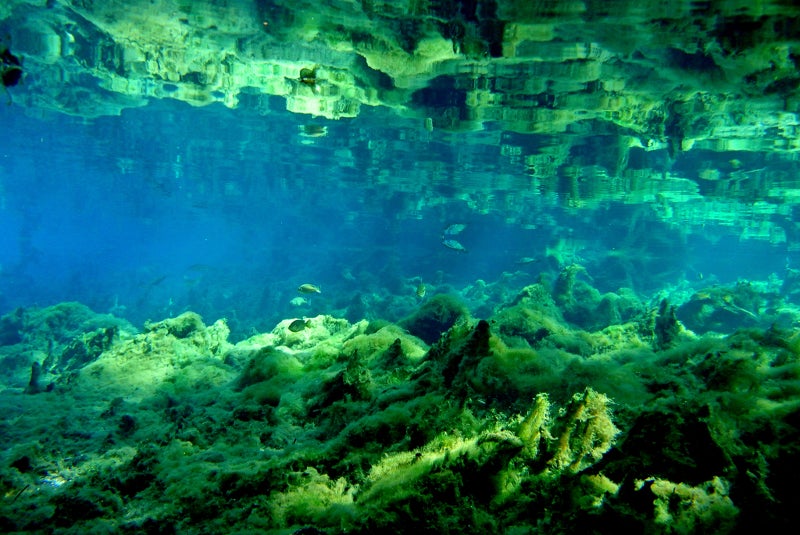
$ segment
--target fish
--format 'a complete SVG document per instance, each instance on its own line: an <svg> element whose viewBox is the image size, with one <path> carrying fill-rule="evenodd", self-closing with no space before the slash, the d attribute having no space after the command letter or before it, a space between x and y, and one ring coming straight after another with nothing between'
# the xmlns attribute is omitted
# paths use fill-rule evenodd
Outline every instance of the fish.
<svg viewBox="0 0 800 535"><path fill-rule="evenodd" d="M308 303L308 300L302 297L296 297L290 300L290 304L294 306L300 306L304 305Z"/></svg>
<svg viewBox="0 0 800 535"><path fill-rule="evenodd" d="M294 332L300 332L306 329L311 327L311 319L295 319L287 327L289 331Z"/></svg>
<svg viewBox="0 0 800 535"><path fill-rule="evenodd" d="M451 239L443 239L442 244L446 247L452 250L465 253L469 251L465 248L462 244L455 240Z"/></svg>
<svg viewBox="0 0 800 535"><path fill-rule="evenodd" d="M426 293L426 285L420 280L416 288L416 292L417 297L421 299L425 297Z"/></svg>
<svg viewBox="0 0 800 535"><path fill-rule="evenodd" d="M528 257L522 257L516 261L516 264L520 265L524 265L533 263L537 262L541 260L540 258Z"/></svg>
<svg viewBox="0 0 800 535"><path fill-rule="evenodd" d="M317 286L313 284L307 283L301 285L297 288L298 292L305 294L316 294L321 293L321 289Z"/></svg>
<svg viewBox="0 0 800 535"><path fill-rule="evenodd" d="M317 68L316 66L313 68L302 68L300 71L299 80L300 82L313 88L316 84L316 74Z"/></svg>
<svg viewBox="0 0 800 535"><path fill-rule="evenodd" d="M460 234L466 227L466 224L458 223L453 223L446 228L442 233L446 236L452 236Z"/></svg>
<svg viewBox="0 0 800 535"><path fill-rule="evenodd" d="M318 95L321 91L320 87L317 82L317 66L311 68L301 68L299 78L296 80L300 83L310 88L311 88L312 92Z"/></svg>
<svg viewBox="0 0 800 535"><path fill-rule="evenodd" d="M328 131L327 127L322 125L314 124L307 124L300 127L300 135L304 137L315 138L320 137L324 137L327 135Z"/></svg>
<svg viewBox="0 0 800 535"><path fill-rule="evenodd" d="M154 287L160 285L167 277L167 275L162 275L151 281L148 285L147 283L147 287Z"/></svg>

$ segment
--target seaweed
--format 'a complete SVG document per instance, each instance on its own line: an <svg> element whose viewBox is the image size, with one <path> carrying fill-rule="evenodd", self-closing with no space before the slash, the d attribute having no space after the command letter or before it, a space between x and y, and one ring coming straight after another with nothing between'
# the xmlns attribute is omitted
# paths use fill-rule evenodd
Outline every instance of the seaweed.
<svg viewBox="0 0 800 535"><path fill-rule="evenodd" d="M1 429L14 441L0 464L0 484L7 499L0 507L0 526L9 531L76 529L91 531L105 525L121 530L389 533L412 530L467 533L628 529L643 532L729 532L761 525L783 530L794 506L790 468L797 453L800 406L800 344L796 332L778 327L741 329L727 335L697 335L684 329L668 301L628 322L589 332L567 324L544 283L525 288L484 321L460 314L430 346L396 325L380 322L354 324L331 316L310 317L308 328L292 333L285 319L271 331L231 345L224 321L204 326L194 314L166 319L133 336L100 329L52 343L54 356L69 354L71 382L50 392L33 380L38 395L15 398L7 391L0 398L10 409ZM73 323L62 313L37 316L57 329ZM39 331L25 319L22 338ZM88 502L83 514L66 510Z"/></svg>

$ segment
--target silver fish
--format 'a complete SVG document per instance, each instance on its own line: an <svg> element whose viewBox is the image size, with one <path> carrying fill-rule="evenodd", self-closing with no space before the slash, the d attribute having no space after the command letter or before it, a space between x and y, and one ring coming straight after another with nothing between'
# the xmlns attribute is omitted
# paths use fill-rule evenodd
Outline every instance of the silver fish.
<svg viewBox="0 0 800 535"><path fill-rule="evenodd" d="M537 262L538 262L542 259L539 258L529 257L522 257L516 261L516 264L521 265L531 264Z"/></svg>
<svg viewBox="0 0 800 535"><path fill-rule="evenodd" d="M442 233L447 236L452 236L460 234L466 227L466 224L457 223L453 223L446 228Z"/></svg>
<svg viewBox="0 0 800 535"><path fill-rule="evenodd" d="M442 244L449 249L465 253L469 251L465 248L462 244L455 240L451 239L443 239Z"/></svg>

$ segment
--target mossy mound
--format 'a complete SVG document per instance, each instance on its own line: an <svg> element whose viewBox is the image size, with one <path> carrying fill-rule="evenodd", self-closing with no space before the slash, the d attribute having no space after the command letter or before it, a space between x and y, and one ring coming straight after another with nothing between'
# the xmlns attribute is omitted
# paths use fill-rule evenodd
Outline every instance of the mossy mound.
<svg viewBox="0 0 800 535"><path fill-rule="evenodd" d="M411 333L429 344L436 342L442 335L460 319L469 317L469 312L466 307L457 297L447 294L437 294L423 304L415 313L399 322L399 324Z"/></svg>
<svg viewBox="0 0 800 535"><path fill-rule="evenodd" d="M185 313L180 316L147 326L145 332L121 341L92 362L83 367L73 382L76 388L92 391L97 394L103 393L110 399L120 395L131 401L143 401L157 396L166 389L172 393L201 392L229 383L233 374L232 368L223 362L224 355L232 346L227 340L229 330L224 320L219 320L210 326L205 326L198 314Z"/></svg>
<svg viewBox="0 0 800 535"><path fill-rule="evenodd" d="M106 314L97 314L83 304L72 302L67 302L44 308L19 308L0 318L0 380L7 386L18 388L27 386L31 378L31 367L35 363L41 367L39 381L44 389L60 376L77 370L97 358L119 340L133 335L137 331L128 321Z"/></svg>
<svg viewBox="0 0 800 535"><path fill-rule="evenodd" d="M396 325L347 321L329 316L310 318L310 326L294 333L283 321L273 331L230 345L224 320L208 326L191 313L150 325L146 331L114 342L95 359L58 378L50 392L24 393L22 388L0 391L1 428L9 444L0 455L0 492L10 498L0 503L0 527L8 532L122 532L405 533L410 532L515 533L584 531L607 532L625 525L638 532L728 533L767 529L787 532L799 509L791 475L800 441L800 338L793 331L749 329L726 336L697 336L679 329L666 345L657 333L656 324L673 325L665 306L629 322L590 332L568 326L544 287L533 285L501 308L489 321L459 317L431 346ZM546 324L547 336L530 337Z"/></svg>

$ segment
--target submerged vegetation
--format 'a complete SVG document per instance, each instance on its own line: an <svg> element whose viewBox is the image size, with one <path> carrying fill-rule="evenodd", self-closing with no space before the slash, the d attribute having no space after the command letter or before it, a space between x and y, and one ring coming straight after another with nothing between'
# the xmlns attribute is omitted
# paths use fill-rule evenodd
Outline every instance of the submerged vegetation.
<svg viewBox="0 0 800 535"><path fill-rule="evenodd" d="M0 107L5 136L0 168L0 315L0 393L0 533L263 533L310 535L404 533L790 533L800 510L795 474L800 444L800 165L799 2L532 2L528 0L355 2L154 0L58 1L9 0L0 4L0 77L9 105Z"/></svg>
<svg viewBox="0 0 800 535"><path fill-rule="evenodd" d="M553 283L542 280L523 288L484 319L474 318L457 296L436 294L400 324L378 321L351 322L326 315L281 322L273 329L232 345L224 319L207 326L194 312L146 325L141 333L126 322L71 302L43 309L20 309L0 319L0 357L3 361L2 430L5 442L0 463L0 525L3 531L232 532L306 533L447 532L475 533L604 532L622 526L648 533L745 533L757 528L787 531L798 502L791 475L800 441L800 334L779 326L749 325L750 314L741 313L742 326L724 335L711 329L721 324L712 312L702 335L687 329L679 318L696 301L730 315L740 309L769 316L768 301L752 284L698 292L679 308L662 299L651 306L626 295L598 293L576 267L567 267Z"/></svg>

